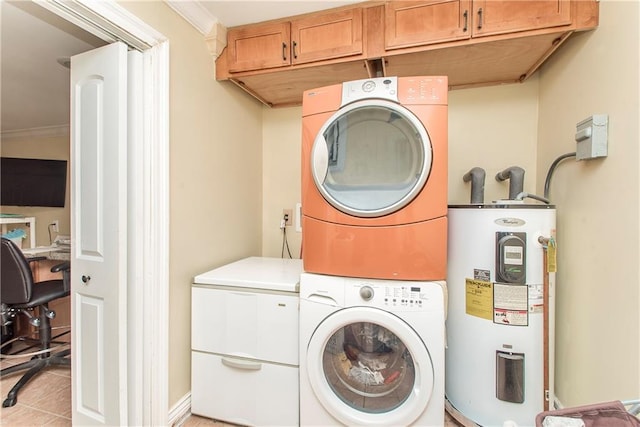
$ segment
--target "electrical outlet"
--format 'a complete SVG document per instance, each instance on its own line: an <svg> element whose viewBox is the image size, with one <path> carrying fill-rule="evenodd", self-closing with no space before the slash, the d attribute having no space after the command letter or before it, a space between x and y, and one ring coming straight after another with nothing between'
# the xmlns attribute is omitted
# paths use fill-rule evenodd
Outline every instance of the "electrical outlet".
<svg viewBox="0 0 640 427"><path fill-rule="evenodd" d="M59 220L55 220L51 223L52 227L52 231L57 232L55 233L59 232Z"/></svg>
<svg viewBox="0 0 640 427"><path fill-rule="evenodd" d="M282 219L285 219L285 226L291 226L293 223L293 214L292 216L293 210L291 209L283 209L282 215Z"/></svg>

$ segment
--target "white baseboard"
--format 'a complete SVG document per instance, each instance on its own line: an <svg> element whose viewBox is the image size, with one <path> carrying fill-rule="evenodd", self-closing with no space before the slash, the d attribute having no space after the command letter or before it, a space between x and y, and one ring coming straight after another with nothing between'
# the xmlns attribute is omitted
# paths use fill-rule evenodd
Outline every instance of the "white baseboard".
<svg viewBox="0 0 640 427"><path fill-rule="evenodd" d="M168 426L180 426L191 414L191 392L187 392L170 410L168 416Z"/></svg>

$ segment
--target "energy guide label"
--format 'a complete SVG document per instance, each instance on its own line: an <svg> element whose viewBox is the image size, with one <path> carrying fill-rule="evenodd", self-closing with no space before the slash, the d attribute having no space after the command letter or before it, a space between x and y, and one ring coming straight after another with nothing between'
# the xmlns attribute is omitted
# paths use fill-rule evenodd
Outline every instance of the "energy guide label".
<svg viewBox="0 0 640 427"><path fill-rule="evenodd" d="M465 281L466 307L465 314L489 320L493 320L493 283L479 280L474 280L467 278Z"/></svg>
<svg viewBox="0 0 640 427"><path fill-rule="evenodd" d="M529 290L527 285L506 284L494 283L493 292L493 319L494 323L499 324L515 326L528 326L528 296Z"/></svg>

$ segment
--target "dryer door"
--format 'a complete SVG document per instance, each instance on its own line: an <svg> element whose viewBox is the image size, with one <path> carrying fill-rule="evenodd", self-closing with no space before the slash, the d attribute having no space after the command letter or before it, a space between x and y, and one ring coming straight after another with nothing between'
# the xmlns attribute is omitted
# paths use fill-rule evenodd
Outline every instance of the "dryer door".
<svg viewBox="0 0 640 427"><path fill-rule="evenodd" d="M422 189L428 178L431 169L432 155L431 142L423 125L412 112L398 104L390 101L370 99L352 103L337 111L321 128L314 142L311 155L311 169L316 186L325 199L337 209L347 214L359 217L377 217L392 213L407 205Z"/></svg>
<svg viewBox="0 0 640 427"><path fill-rule="evenodd" d="M430 400L434 385L434 373L430 355L424 343L413 329L394 314L370 307L353 307L338 311L329 316L318 326L311 338L307 350L308 375L311 386L322 405L335 418L347 425L410 425L424 412Z"/></svg>

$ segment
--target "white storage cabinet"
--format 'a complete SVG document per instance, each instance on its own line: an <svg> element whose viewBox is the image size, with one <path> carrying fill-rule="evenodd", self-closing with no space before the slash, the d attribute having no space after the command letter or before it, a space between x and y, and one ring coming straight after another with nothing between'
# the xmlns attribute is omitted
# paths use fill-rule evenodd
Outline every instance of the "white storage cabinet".
<svg viewBox="0 0 640 427"><path fill-rule="evenodd" d="M192 378L191 413L243 425L268 425L291 426L299 424L298 359L298 284L302 266L300 260L252 257L217 269L196 277L192 289Z"/></svg>

